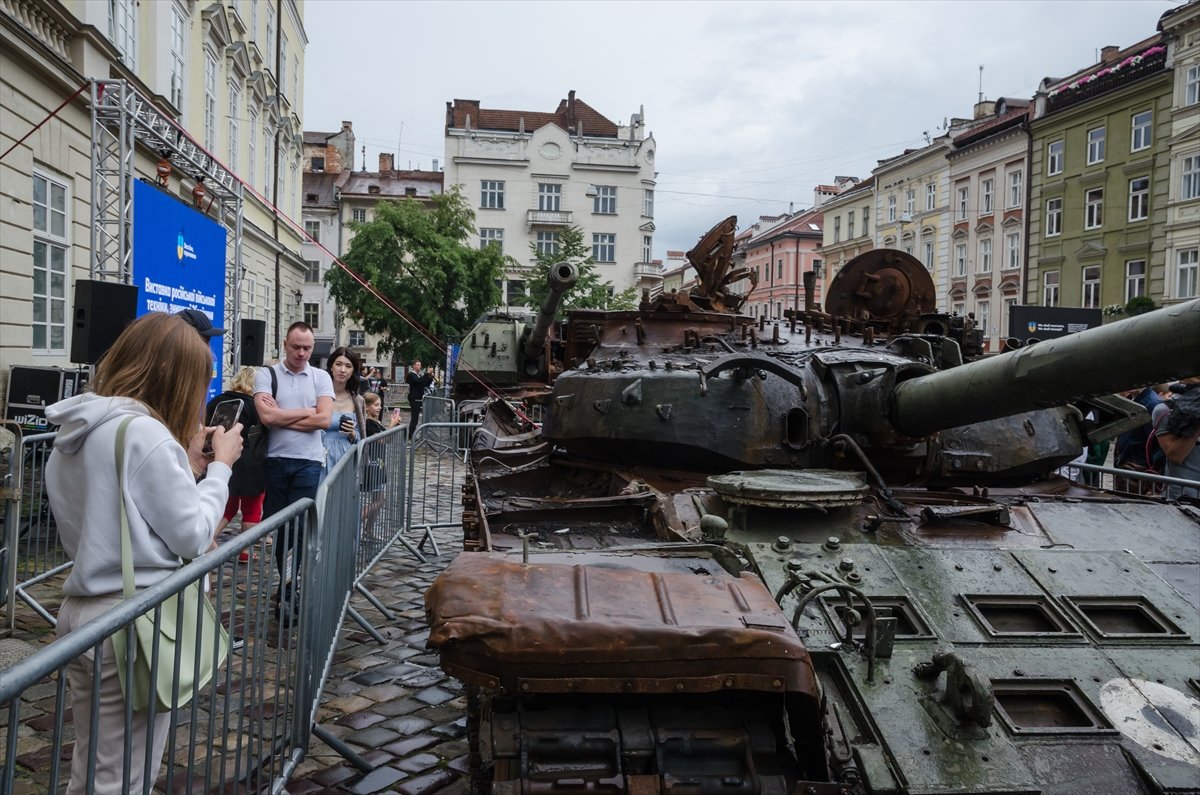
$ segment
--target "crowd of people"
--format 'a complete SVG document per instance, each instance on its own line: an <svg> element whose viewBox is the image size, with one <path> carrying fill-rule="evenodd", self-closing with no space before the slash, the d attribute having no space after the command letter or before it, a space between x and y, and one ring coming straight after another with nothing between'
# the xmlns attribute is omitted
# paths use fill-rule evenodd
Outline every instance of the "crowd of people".
<svg viewBox="0 0 1200 795"><path fill-rule="evenodd" d="M1113 463L1117 468L1139 473L1157 474L1184 480L1200 481L1200 376L1192 376L1174 384L1157 384L1122 394L1147 409L1150 416L1148 423L1118 436ZM1200 498L1200 489L1171 483L1163 491L1168 500L1183 497ZM1125 491L1137 491L1130 478L1117 480L1116 488Z"/></svg>

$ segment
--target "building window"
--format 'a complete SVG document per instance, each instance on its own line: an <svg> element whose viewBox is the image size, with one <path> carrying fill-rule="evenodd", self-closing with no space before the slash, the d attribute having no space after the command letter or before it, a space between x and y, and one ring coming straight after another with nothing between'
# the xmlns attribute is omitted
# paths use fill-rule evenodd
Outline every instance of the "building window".
<svg viewBox="0 0 1200 795"><path fill-rule="evenodd" d="M1100 127L1087 131L1087 164L1090 165L1101 162L1105 159L1105 127Z"/></svg>
<svg viewBox="0 0 1200 795"><path fill-rule="evenodd" d="M1100 266L1087 266L1082 269L1082 288L1081 307L1086 308L1100 308L1100 282L1101 270Z"/></svg>
<svg viewBox="0 0 1200 795"><path fill-rule="evenodd" d="M866 236L870 234L869 224L870 218L870 207L865 205L862 209L863 229L863 235Z"/></svg>
<svg viewBox="0 0 1200 795"><path fill-rule="evenodd" d="M647 263L652 262L652 236L645 235L647 236L643 236L642 255L642 262Z"/></svg>
<svg viewBox="0 0 1200 795"><path fill-rule="evenodd" d="M1148 177L1132 179L1129 184L1129 213L1128 218L1129 222L1145 220L1149 217L1149 193L1150 181Z"/></svg>
<svg viewBox="0 0 1200 795"><path fill-rule="evenodd" d="M300 77L301 73L300 64L300 60L298 55L293 55L292 68L293 95L294 99L293 104L299 104L300 98Z"/></svg>
<svg viewBox="0 0 1200 795"><path fill-rule="evenodd" d="M364 208L353 208L351 211L351 218L352 222L363 223L367 222L367 210Z"/></svg>
<svg viewBox="0 0 1200 795"><path fill-rule="evenodd" d="M285 91L288 85L287 73L288 61L288 38L285 32L280 35L280 53L278 69L278 83L280 91ZM296 104L296 98L293 96L293 104ZM270 45L273 49L273 44Z"/></svg>
<svg viewBox="0 0 1200 795"><path fill-rule="evenodd" d="M615 241L616 235L611 233L594 233L592 236L592 256L595 261L601 263L611 263L615 262Z"/></svg>
<svg viewBox="0 0 1200 795"><path fill-rule="evenodd" d="M1062 231L1062 213L1063 201L1061 197L1047 200L1046 207L1046 231L1045 233L1047 237L1060 235Z"/></svg>
<svg viewBox="0 0 1200 795"><path fill-rule="evenodd" d="M538 210L544 212L559 212L561 209L561 184L555 183L538 183Z"/></svg>
<svg viewBox="0 0 1200 795"><path fill-rule="evenodd" d="M1149 148L1152 142L1152 111L1146 111L1132 115L1131 153Z"/></svg>
<svg viewBox="0 0 1200 795"><path fill-rule="evenodd" d="M275 4L266 0L267 11L266 22L266 30L264 54L274 52L276 39L275 26L276 21L275 14Z"/></svg>
<svg viewBox="0 0 1200 795"><path fill-rule="evenodd" d="M964 186L957 188L957 220L962 221L967 220L969 205L969 187Z"/></svg>
<svg viewBox="0 0 1200 795"><path fill-rule="evenodd" d="M320 283L320 263L316 260L305 260L305 283Z"/></svg>
<svg viewBox="0 0 1200 795"><path fill-rule="evenodd" d="M654 213L654 191L649 189L643 190L643 206L642 215L646 217L653 217Z"/></svg>
<svg viewBox="0 0 1200 795"><path fill-rule="evenodd" d="M1085 220L1084 229L1090 229L1098 228L1102 225L1103 219L1103 188L1097 188L1086 191L1085 196Z"/></svg>
<svg viewBox="0 0 1200 795"><path fill-rule="evenodd" d="M480 207L483 209L504 209L504 195L505 185L504 181L488 180L481 180L481 194Z"/></svg>
<svg viewBox="0 0 1200 795"><path fill-rule="evenodd" d="M183 107L186 66L186 32L188 16L185 10L177 3L172 3L171 32L171 45L170 102L177 108L182 109Z"/></svg>
<svg viewBox="0 0 1200 795"><path fill-rule="evenodd" d="M615 214L617 211L617 190L616 186L602 186L596 186L596 194L593 200L593 213L600 214Z"/></svg>
<svg viewBox="0 0 1200 795"><path fill-rule="evenodd" d="M964 276L966 272L966 244L959 243L955 247L955 276Z"/></svg>
<svg viewBox="0 0 1200 795"><path fill-rule="evenodd" d="M312 173L320 173L324 172L325 166L325 157L313 156L310 161Z"/></svg>
<svg viewBox="0 0 1200 795"><path fill-rule="evenodd" d="M108 0L108 15L109 37L120 53L122 62L131 70L136 70L137 66L136 56L137 44L137 0Z"/></svg>
<svg viewBox="0 0 1200 795"><path fill-rule="evenodd" d="M228 119L228 130L229 168L236 174L238 170L239 140L240 90L232 80L229 84Z"/></svg>
<svg viewBox="0 0 1200 795"><path fill-rule="evenodd" d="M536 251L538 256L554 256L558 254L559 248L558 233L550 231L540 231L536 233Z"/></svg>
<svg viewBox="0 0 1200 795"><path fill-rule="evenodd" d="M67 252L69 247L67 210L68 197L66 184L34 172L32 201L33 223L32 350L47 352L63 352L66 345Z"/></svg>
<svg viewBox="0 0 1200 795"><path fill-rule="evenodd" d="M1177 288L1176 295L1180 298L1188 298L1197 296L1200 292L1200 286L1198 286L1198 271L1200 271L1200 249L1194 248L1178 252Z"/></svg>
<svg viewBox="0 0 1200 795"><path fill-rule="evenodd" d="M936 182L929 182L926 186L926 210L934 210L936 207Z"/></svg>
<svg viewBox="0 0 1200 795"><path fill-rule="evenodd" d="M993 241L988 237L979 241L979 253L978 272L983 273L990 273L992 269L992 245Z"/></svg>
<svg viewBox="0 0 1200 795"><path fill-rule="evenodd" d="M1200 103L1200 64L1191 66L1187 69L1185 77L1184 105L1188 106Z"/></svg>
<svg viewBox="0 0 1200 795"><path fill-rule="evenodd" d="M488 246L494 246L499 253L503 253L504 230L501 228L480 228L480 248L482 249Z"/></svg>
<svg viewBox="0 0 1200 795"><path fill-rule="evenodd" d="M261 284L261 291L262 319L269 319L272 306L272 288L270 283L265 282Z"/></svg>
<svg viewBox="0 0 1200 795"><path fill-rule="evenodd" d="M784 275L784 262L781 258L777 262L777 279L782 279Z"/></svg>
<svg viewBox="0 0 1200 795"><path fill-rule="evenodd" d="M1133 298L1145 295L1146 264L1145 260L1131 260L1126 262L1125 302L1127 302Z"/></svg>
<svg viewBox="0 0 1200 795"><path fill-rule="evenodd" d="M841 218L838 216L834 216L833 243L839 243L841 234Z"/></svg>
<svg viewBox="0 0 1200 795"><path fill-rule="evenodd" d="M264 152L263 185L263 194L269 200L273 200L275 156L273 145L274 136L269 120L263 123L263 148Z"/></svg>
<svg viewBox="0 0 1200 795"><path fill-rule="evenodd" d="M962 316L965 311L965 304L962 302L954 302L952 305L952 313L957 316Z"/></svg>
<svg viewBox="0 0 1200 795"><path fill-rule="evenodd" d="M989 334L990 320L990 307L991 305L990 298L978 300L976 306L976 319L978 328L982 330L985 336Z"/></svg>
<svg viewBox="0 0 1200 795"><path fill-rule="evenodd" d="M911 217L915 210L915 189L911 188L906 190L905 199L905 212Z"/></svg>
<svg viewBox="0 0 1200 795"><path fill-rule="evenodd" d="M1014 171L1009 174L1009 187L1008 208L1017 208L1023 205L1023 171Z"/></svg>
<svg viewBox="0 0 1200 795"><path fill-rule="evenodd" d="M1021 237L1019 232L1006 234L1006 251L1005 268L1010 269L1020 268L1021 263Z"/></svg>
<svg viewBox="0 0 1200 795"><path fill-rule="evenodd" d="M994 203L994 179L986 179L981 181L980 211L982 215L988 215L993 213Z"/></svg>
<svg viewBox="0 0 1200 795"><path fill-rule="evenodd" d="M216 57L212 52L205 50L204 110L204 146L211 152L215 150L217 114L217 77L218 65Z"/></svg>
<svg viewBox="0 0 1200 795"><path fill-rule="evenodd" d="M847 239L849 240L855 238L855 211L851 210L847 214Z"/></svg>
<svg viewBox="0 0 1200 795"><path fill-rule="evenodd" d="M896 199L894 195L889 195L887 201L887 220L893 223L896 219Z"/></svg>
<svg viewBox="0 0 1200 795"><path fill-rule="evenodd" d="M1182 158L1181 167L1181 191L1180 196L1181 200L1187 200L1200 198L1200 155L1195 155Z"/></svg>
<svg viewBox="0 0 1200 795"><path fill-rule="evenodd" d="M315 330L319 329L320 325L320 304L313 302L307 302L303 304L303 311L302 316L305 323Z"/></svg>
<svg viewBox="0 0 1200 795"><path fill-rule="evenodd" d="M348 331L348 347L361 348L366 347L366 334L364 330L352 329Z"/></svg>
<svg viewBox="0 0 1200 795"><path fill-rule="evenodd" d="M315 220L305 220L304 225L305 232L311 239L312 243L320 243L320 222Z"/></svg>
<svg viewBox="0 0 1200 795"><path fill-rule="evenodd" d="M253 40L257 40L258 25L258 10L259 0L250 0L251 15L250 28L250 38Z"/></svg>
<svg viewBox="0 0 1200 795"><path fill-rule="evenodd" d="M508 279L505 287L506 305L524 306L527 302L527 292L525 280L515 279Z"/></svg>
<svg viewBox="0 0 1200 795"><path fill-rule="evenodd" d="M928 269L932 270L934 254L934 243L931 239L924 242L924 256L923 260L924 264Z"/></svg>
<svg viewBox="0 0 1200 795"><path fill-rule="evenodd" d="M246 182L251 186L256 184L257 172L257 140L258 112L254 107L250 107L249 112L249 128L247 140L248 164L248 172L246 176Z"/></svg>
<svg viewBox="0 0 1200 795"><path fill-rule="evenodd" d="M1059 140L1048 143L1047 152L1047 175L1050 176L1062 173L1064 164L1064 140Z"/></svg>
<svg viewBox="0 0 1200 795"><path fill-rule="evenodd" d="M1043 305L1049 307L1059 306L1059 271L1051 271L1045 273L1043 279Z"/></svg>

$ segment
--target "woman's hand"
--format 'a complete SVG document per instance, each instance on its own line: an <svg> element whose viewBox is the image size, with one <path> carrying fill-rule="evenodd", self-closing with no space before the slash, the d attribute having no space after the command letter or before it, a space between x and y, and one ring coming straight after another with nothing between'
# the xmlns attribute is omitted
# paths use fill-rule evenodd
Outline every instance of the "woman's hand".
<svg viewBox="0 0 1200 795"><path fill-rule="evenodd" d="M209 434L216 430L216 426L200 428L190 441L187 450L188 460L194 476L198 479L203 477L212 458L211 454L205 453L203 449Z"/></svg>
<svg viewBox="0 0 1200 795"><path fill-rule="evenodd" d="M228 430L218 426L212 429L212 440L211 445L213 452L213 459L221 462L231 467L240 457L243 449L242 430L242 424L238 422Z"/></svg>

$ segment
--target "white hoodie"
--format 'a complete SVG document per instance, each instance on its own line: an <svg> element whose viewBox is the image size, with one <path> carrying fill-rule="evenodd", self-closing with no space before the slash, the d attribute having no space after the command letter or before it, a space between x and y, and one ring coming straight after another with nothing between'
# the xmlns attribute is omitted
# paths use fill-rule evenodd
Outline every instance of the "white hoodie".
<svg viewBox="0 0 1200 795"><path fill-rule="evenodd" d="M125 436L125 479L123 496L128 517L136 586L141 589L162 580L181 565L181 558L194 558L208 550L227 501L230 468L220 462L210 462L205 479L196 484L185 450L142 403L127 397L101 397L87 392L46 407L47 419L60 426L46 468L47 492L60 537L74 565L63 587L68 595L97 596L122 592L121 533L115 462L116 433L122 417L133 415Z"/></svg>

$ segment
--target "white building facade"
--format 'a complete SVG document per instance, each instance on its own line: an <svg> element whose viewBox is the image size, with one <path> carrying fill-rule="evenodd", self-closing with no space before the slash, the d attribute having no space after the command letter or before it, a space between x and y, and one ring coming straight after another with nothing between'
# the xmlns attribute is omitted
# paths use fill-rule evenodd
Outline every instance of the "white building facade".
<svg viewBox="0 0 1200 795"><path fill-rule="evenodd" d="M525 306L529 270L536 258L530 249L556 251L561 230L574 225L582 230L584 246L590 246L600 280L611 282L616 293L633 286L654 288L661 285L661 265L653 260L655 164L656 146L652 135L646 135L642 113L633 114L629 125L614 124L570 92L553 113L482 108L477 100L457 100L447 104L445 152L445 190L458 185L475 211L480 245L499 245L511 264L501 287L505 306Z"/></svg>

